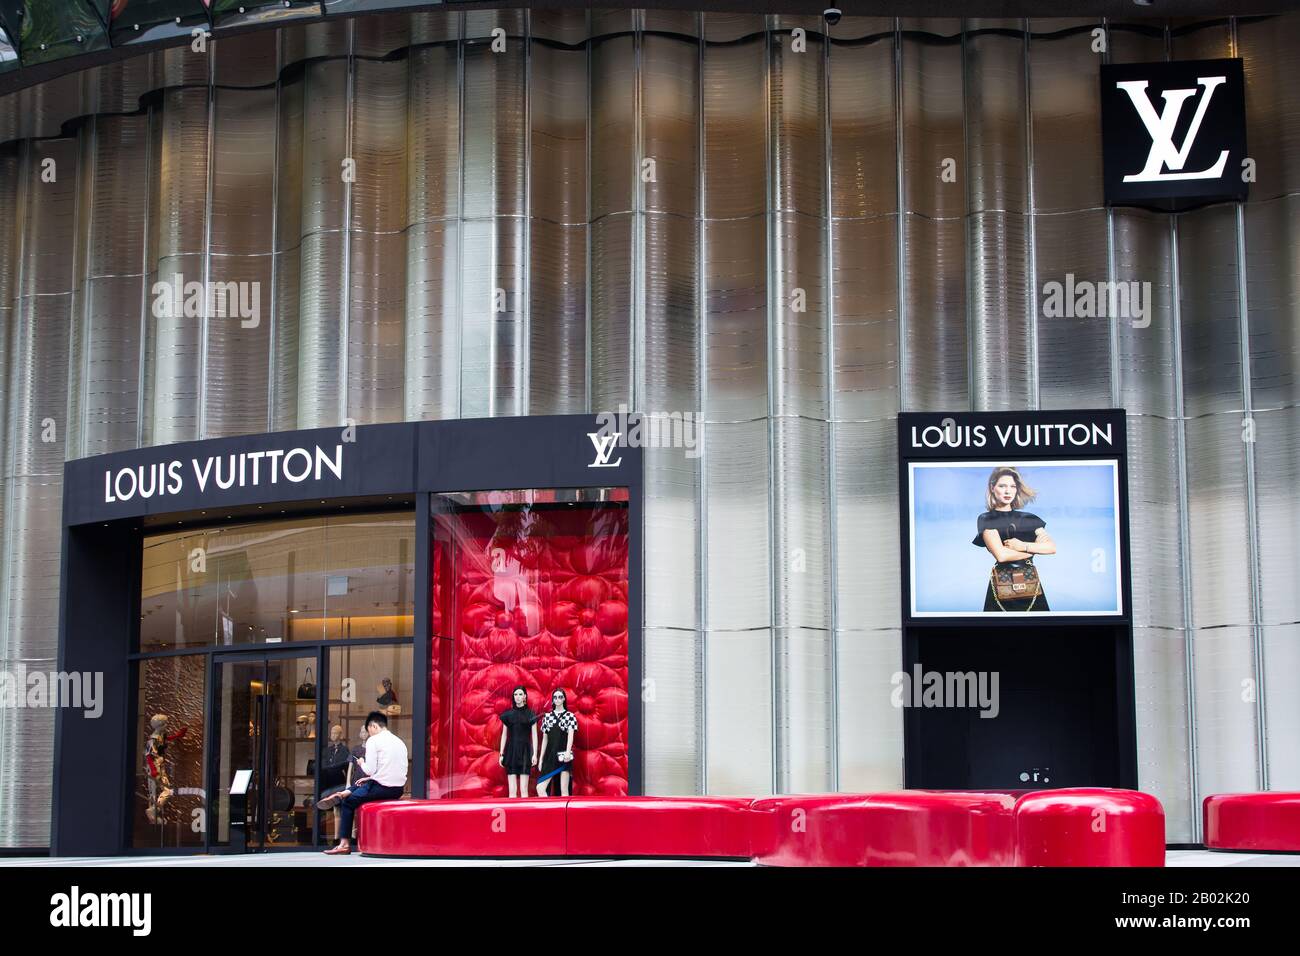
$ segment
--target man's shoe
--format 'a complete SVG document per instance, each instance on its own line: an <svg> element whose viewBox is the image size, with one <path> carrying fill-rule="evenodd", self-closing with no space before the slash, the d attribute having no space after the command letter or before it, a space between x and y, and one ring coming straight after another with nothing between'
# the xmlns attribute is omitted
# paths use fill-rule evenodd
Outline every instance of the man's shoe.
<svg viewBox="0 0 1300 956"><path fill-rule="evenodd" d="M315 804L317 810L328 810L332 808L342 801L348 794L347 792L340 792L324 797Z"/></svg>
<svg viewBox="0 0 1300 956"><path fill-rule="evenodd" d="M339 845L324 851L325 855L349 855L352 851L350 846L347 847Z"/></svg>

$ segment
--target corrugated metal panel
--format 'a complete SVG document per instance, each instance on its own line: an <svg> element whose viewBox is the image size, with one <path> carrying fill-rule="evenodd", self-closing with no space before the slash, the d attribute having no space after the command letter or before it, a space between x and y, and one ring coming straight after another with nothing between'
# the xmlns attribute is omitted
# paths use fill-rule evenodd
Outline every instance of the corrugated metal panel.
<svg viewBox="0 0 1300 956"><path fill-rule="evenodd" d="M565 414L586 409L588 210L587 116L588 112L588 57L585 45L572 50L534 42L530 48L530 114L531 118L529 260L529 411L533 414Z"/></svg>
<svg viewBox="0 0 1300 956"><path fill-rule="evenodd" d="M769 629L734 632L709 631L704 638L706 720L705 733L707 760L703 792L711 794L762 795L773 792L774 747L773 740L774 715L772 634Z"/></svg>
<svg viewBox="0 0 1300 956"><path fill-rule="evenodd" d="M644 776L646 794L677 795L704 792L705 739L704 644L701 632L646 626L644 640L644 686L630 691L641 695L644 718L643 740L645 749Z"/></svg>
<svg viewBox="0 0 1300 956"><path fill-rule="evenodd" d="M347 418L362 423L401 421L404 417L404 323L408 283L406 274L408 209L407 189L408 67L404 61L374 62L356 59L352 154L359 172L351 193L351 215L349 221L349 291L347 359Z"/></svg>
<svg viewBox="0 0 1300 956"><path fill-rule="evenodd" d="M1123 406L1129 411L1139 780L1165 802L1171 840L1194 837L1200 796L1215 790L1296 784L1294 694L1297 384L1294 258L1300 110L1285 64L1300 18L1184 25L1109 24L1111 62L1241 54L1246 62L1249 139L1261 173L1244 212L1225 205L1175 217L1101 207L1096 66L1086 22L1017 21L846 18L825 50L818 18L632 11L514 12L392 14L264 32L213 45L213 58L168 49L28 89L0 101L0 140L47 137L0 150L0 204L21 214L0 236L0 368L5 369L0 658L52 658L60 471L63 457L214 435L370 421L592 410L704 414L708 437L700 456L678 447L647 450L646 671L659 696L647 701L646 782L651 793L885 788L901 784L901 713L888 705L889 678L899 665L898 593L888 562L862 560L862 542L897 537L895 415L899 409ZM260 325L151 316L152 284L176 277L260 283ZM1150 322L1042 316L1045 282L1080 280L1151 282ZM0 844L44 842L45 791L0 776ZM0 714L0 761L45 738L41 723ZM58 182L40 182L43 158L57 160ZM493 53L489 30L506 26L506 51ZM810 30L806 53L793 50L793 27ZM57 441L39 441L43 419L56 419Z"/></svg>
<svg viewBox="0 0 1300 956"><path fill-rule="evenodd" d="M4 466L6 499L0 572L3 603L0 607L0 667L10 674L20 662L32 670L50 670L57 655L63 462L66 450L70 383L69 361L74 315L74 269L80 150L76 139L59 139L29 143L18 173L16 257L21 271L10 322L7 418ZM48 840L49 782L52 776L54 711L49 708L4 708L0 716L0 763L11 770L0 778L0 846L41 846Z"/></svg>

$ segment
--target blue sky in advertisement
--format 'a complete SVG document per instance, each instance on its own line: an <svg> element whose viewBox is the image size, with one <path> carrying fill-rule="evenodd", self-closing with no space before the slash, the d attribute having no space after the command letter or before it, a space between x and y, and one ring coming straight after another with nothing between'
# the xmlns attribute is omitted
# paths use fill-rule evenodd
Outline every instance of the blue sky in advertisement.
<svg viewBox="0 0 1300 956"><path fill-rule="evenodd" d="M1057 548L1057 554L1036 556L1035 561L1052 614L1095 615L1120 613L1117 478L1117 465L1111 461L1056 462L992 462L911 464L913 611L916 616L982 614L993 558L986 548L973 546L978 516L986 510L986 484L994 466L1016 466L1027 484L1037 492L1037 498L1022 509L1042 517Z"/></svg>

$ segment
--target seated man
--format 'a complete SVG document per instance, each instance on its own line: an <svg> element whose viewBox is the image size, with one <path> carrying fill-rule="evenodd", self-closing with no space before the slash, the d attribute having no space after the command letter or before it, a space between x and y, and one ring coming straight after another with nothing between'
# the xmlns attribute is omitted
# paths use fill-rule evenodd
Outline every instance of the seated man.
<svg viewBox="0 0 1300 956"><path fill-rule="evenodd" d="M400 798L406 782L408 766L408 751L404 742L387 728L387 717L382 712L373 711L366 718L367 735L364 757L354 763L363 775L353 781L351 788L326 796L315 805L323 811L339 805L338 845L324 852L333 855L349 854L352 850L351 837L354 814L363 803Z"/></svg>

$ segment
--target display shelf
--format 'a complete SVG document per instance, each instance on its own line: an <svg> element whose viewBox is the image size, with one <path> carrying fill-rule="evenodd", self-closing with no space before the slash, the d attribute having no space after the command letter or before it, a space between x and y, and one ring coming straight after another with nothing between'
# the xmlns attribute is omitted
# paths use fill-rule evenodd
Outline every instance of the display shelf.
<svg viewBox="0 0 1300 956"><path fill-rule="evenodd" d="M336 721L342 719L363 719L367 716L369 712L364 713L350 714L339 716L330 718ZM412 715L408 713L401 713L392 715L386 714L386 718L390 721L399 719L410 718Z"/></svg>

